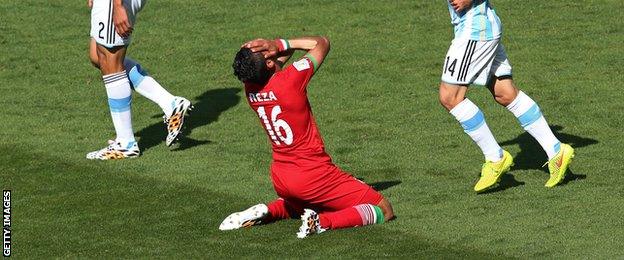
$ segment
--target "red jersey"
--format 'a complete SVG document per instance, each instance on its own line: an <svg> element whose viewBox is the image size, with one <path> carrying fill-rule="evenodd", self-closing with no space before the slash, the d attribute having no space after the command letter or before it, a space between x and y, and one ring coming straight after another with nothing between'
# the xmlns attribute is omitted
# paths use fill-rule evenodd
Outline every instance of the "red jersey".
<svg viewBox="0 0 624 260"><path fill-rule="evenodd" d="M307 86L315 70L314 64L310 58L305 57L280 71L275 73L264 86L249 83L245 84L245 92L248 103L257 114L263 127L267 134L272 145L274 165L279 164L281 169L300 170L313 169L324 163L331 163L331 157L325 152L323 141L318 130L307 96Z"/></svg>

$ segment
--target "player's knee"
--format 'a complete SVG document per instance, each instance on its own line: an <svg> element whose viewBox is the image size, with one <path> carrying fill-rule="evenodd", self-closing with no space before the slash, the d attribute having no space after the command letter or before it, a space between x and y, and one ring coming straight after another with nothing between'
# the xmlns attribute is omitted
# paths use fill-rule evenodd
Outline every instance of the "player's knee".
<svg viewBox="0 0 624 260"><path fill-rule="evenodd" d="M507 106L513 102L517 96L517 91L513 91L516 89L507 91L502 91L499 93L495 93L494 96L496 102L503 106Z"/></svg>
<svg viewBox="0 0 624 260"><path fill-rule="evenodd" d="M442 82L440 86L439 93L439 103L449 111L463 101L465 97L465 93L466 89L460 86L456 85L452 85Z"/></svg>
<svg viewBox="0 0 624 260"><path fill-rule="evenodd" d="M92 38L91 37L89 44L89 58L91 63L94 67L99 68L99 60L98 56L97 45L94 39Z"/></svg>
<svg viewBox="0 0 624 260"><path fill-rule="evenodd" d="M508 106L513 100L513 98L511 98L508 96L495 96L495 98L496 102L503 106Z"/></svg>
<svg viewBox="0 0 624 260"><path fill-rule="evenodd" d="M439 99L440 104L445 108L450 111L453 108L463 100L463 96L461 99L454 95L450 95L442 92L440 92Z"/></svg>

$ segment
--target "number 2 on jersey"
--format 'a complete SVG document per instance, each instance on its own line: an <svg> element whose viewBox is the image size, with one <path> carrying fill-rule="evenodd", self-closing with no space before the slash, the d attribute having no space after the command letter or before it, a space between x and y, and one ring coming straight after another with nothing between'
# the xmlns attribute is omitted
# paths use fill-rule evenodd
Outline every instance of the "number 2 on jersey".
<svg viewBox="0 0 624 260"><path fill-rule="evenodd" d="M103 22L99 22L100 29L98 33L98 35L100 39L104 39L104 37L102 35L103 29L104 31L105 26Z"/></svg>
<svg viewBox="0 0 624 260"><path fill-rule="evenodd" d="M286 121L276 118L282 112L280 106L276 106L272 108L271 115L271 120L270 122L264 106L259 106L257 112L259 117L263 122L268 133L272 141L277 145L281 145L281 141L287 145L292 144L293 140L293 134L291 128ZM281 132L283 128L283 133Z"/></svg>

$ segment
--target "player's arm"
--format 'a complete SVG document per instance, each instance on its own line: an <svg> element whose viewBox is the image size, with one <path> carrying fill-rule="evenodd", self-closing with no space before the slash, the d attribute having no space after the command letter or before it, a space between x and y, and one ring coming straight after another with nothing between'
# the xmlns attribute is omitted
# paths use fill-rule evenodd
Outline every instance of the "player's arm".
<svg viewBox="0 0 624 260"><path fill-rule="evenodd" d="M287 39L278 39L274 40L258 39L245 43L242 47L250 48L254 52L263 52L265 58L279 57L289 50L302 50L307 51L306 56L312 61L315 72L323 62L330 49L330 42L326 37L318 36L311 36L309 37L299 37L286 40Z"/></svg>
<svg viewBox="0 0 624 260"><path fill-rule="evenodd" d="M458 13L468 9L473 5L473 0L449 0L449 2L455 11L458 12Z"/></svg>
<svg viewBox="0 0 624 260"><path fill-rule="evenodd" d="M131 25L124 6L123 5L122 0L113 0L113 20L115 27L116 32L123 37L127 37L131 34L133 29Z"/></svg>
<svg viewBox="0 0 624 260"><path fill-rule="evenodd" d="M291 58L295 51L294 49L289 49L291 50L288 50L278 53L278 56L277 61L279 62L280 66L282 66Z"/></svg>
<svg viewBox="0 0 624 260"><path fill-rule="evenodd" d="M307 51L305 56L309 58L312 62L314 66L314 72L318 69L323 62L330 50L330 41L326 37L320 36L312 36L310 37L301 37L285 40L290 48L294 49Z"/></svg>

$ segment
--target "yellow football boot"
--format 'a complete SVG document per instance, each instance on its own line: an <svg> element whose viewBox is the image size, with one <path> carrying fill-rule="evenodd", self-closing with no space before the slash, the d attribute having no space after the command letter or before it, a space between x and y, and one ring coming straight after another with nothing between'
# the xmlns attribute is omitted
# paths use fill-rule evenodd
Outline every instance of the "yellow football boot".
<svg viewBox="0 0 624 260"><path fill-rule="evenodd" d="M574 149L570 145L562 143L559 152L551 159L547 162L550 175L550 179L546 182L545 186L550 188L555 186L560 183L564 180L567 169L572 160L574 156Z"/></svg>
<svg viewBox="0 0 624 260"><path fill-rule="evenodd" d="M482 167L481 176L479 180L474 187L475 192L482 192L490 188L498 182L504 173L508 172L513 164L513 157L508 152L503 150L503 156L501 160L497 162L486 161Z"/></svg>

